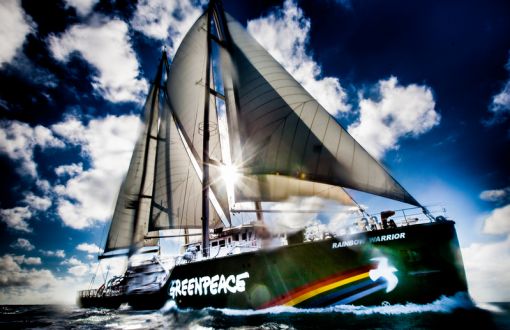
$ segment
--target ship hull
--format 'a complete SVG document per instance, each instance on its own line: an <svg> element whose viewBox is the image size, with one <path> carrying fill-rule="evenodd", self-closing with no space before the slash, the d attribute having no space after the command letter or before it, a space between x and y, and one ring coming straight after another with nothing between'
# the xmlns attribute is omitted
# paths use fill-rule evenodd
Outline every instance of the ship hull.
<svg viewBox="0 0 510 330"><path fill-rule="evenodd" d="M425 303L433 301L443 295L447 296L467 291L466 277L453 221L444 221L368 232L360 234L285 246L271 250L264 250L178 265L173 269L165 288L169 299L173 299L179 308L201 308L208 307L242 309L258 309L281 305L308 308L347 304L371 305L404 303L408 302Z"/></svg>
<svg viewBox="0 0 510 330"><path fill-rule="evenodd" d="M119 308L121 304L126 302L125 295L119 295L117 296L109 296L87 297L79 297L77 304L82 308L91 308L93 307L98 308L102 308L115 309Z"/></svg>

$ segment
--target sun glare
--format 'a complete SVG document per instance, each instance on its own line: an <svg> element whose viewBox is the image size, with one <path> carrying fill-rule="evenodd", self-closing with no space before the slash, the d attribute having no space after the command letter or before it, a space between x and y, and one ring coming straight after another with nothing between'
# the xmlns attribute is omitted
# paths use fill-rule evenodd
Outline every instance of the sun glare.
<svg viewBox="0 0 510 330"><path fill-rule="evenodd" d="M237 181L239 177L239 172L237 168L234 164L225 164L220 167L221 175L227 186L229 188L233 189L233 188Z"/></svg>

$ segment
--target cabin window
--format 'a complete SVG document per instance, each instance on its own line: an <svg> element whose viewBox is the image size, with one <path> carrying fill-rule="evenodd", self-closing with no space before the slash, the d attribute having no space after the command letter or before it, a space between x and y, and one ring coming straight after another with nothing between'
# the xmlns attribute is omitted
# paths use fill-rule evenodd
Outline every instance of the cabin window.
<svg viewBox="0 0 510 330"><path fill-rule="evenodd" d="M252 237L252 233L250 231L248 234L248 238L250 241Z"/></svg>
<svg viewBox="0 0 510 330"><path fill-rule="evenodd" d="M211 244L212 247L214 247L218 246L218 242L217 241L213 241Z"/></svg>
<svg viewBox="0 0 510 330"><path fill-rule="evenodd" d="M239 238L238 234L234 234L233 237L233 241L238 241L239 239Z"/></svg>
<svg viewBox="0 0 510 330"><path fill-rule="evenodd" d="M200 245L196 245L195 247L197 252L200 251Z"/></svg>
<svg viewBox="0 0 510 330"><path fill-rule="evenodd" d="M242 240L247 240L247 233L246 232L242 234Z"/></svg>
<svg viewBox="0 0 510 330"><path fill-rule="evenodd" d="M219 243L220 248L221 247L225 247L225 240L220 240Z"/></svg>

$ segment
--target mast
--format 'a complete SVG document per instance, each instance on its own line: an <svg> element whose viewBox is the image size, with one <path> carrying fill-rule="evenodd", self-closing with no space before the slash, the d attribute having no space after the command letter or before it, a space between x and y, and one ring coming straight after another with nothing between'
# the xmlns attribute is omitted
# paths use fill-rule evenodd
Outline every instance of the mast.
<svg viewBox="0 0 510 330"><path fill-rule="evenodd" d="M214 1L211 1L207 10L207 25L206 29L207 37L207 49L206 66L205 89L204 115L203 122L203 145L202 166L203 170L202 191L202 252L204 257L209 256L209 184L209 134L210 136L209 127L209 116L210 94L211 46L211 14Z"/></svg>
<svg viewBox="0 0 510 330"><path fill-rule="evenodd" d="M147 178L147 166L149 154L149 144L152 138L157 140L157 136L152 136L150 128L146 134L146 147L144 151L142 175L140 188L138 196L138 200L137 205L135 209L135 224L132 229L132 243L129 250L129 257L135 252L137 242L135 241L137 228L137 225L139 222L141 214L140 211L142 204L143 199L150 199L152 204L152 195L144 195L144 189L146 184ZM154 110L157 102L159 102L159 88L161 81L164 63L166 62L166 51L162 50L162 55L155 78L153 83L156 87L156 97L152 98L152 103L150 106L150 116L148 124L147 122L149 128L152 127L154 120L158 120L158 118L154 118ZM151 178L152 181L155 178Z"/></svg>

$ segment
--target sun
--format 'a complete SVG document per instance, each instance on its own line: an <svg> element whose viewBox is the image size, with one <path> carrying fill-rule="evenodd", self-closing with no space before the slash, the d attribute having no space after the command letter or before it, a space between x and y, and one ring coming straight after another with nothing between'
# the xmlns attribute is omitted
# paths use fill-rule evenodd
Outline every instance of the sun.
<svg viewBox="0 0 510 330"><path fill-rule="evenodd" d="M233 189L238 180L240 176L240 174L238 168L233 164L223 164L220 168L221 176L225 183L227 187L227 189Z"/></svg>

